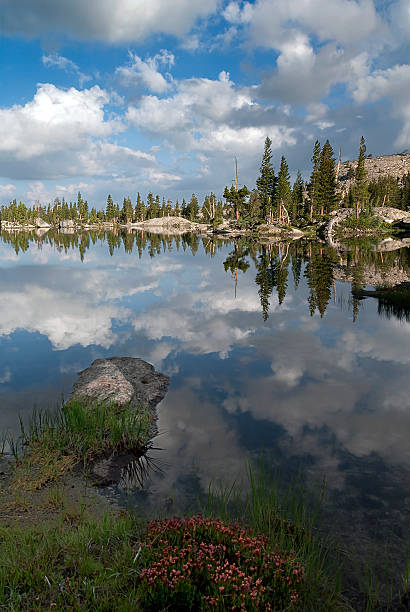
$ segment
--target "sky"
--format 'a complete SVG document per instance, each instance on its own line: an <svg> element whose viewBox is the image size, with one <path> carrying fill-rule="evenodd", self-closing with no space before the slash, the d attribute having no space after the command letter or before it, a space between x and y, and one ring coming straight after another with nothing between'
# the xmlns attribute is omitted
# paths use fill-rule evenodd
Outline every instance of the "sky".
<svg viewBox="0 0 410 612"><path fill-rule="evenodd" d="M273 164L277 172L282 154L286 156L293 180L299 168L306 179L310 176L313 141L330 141L336 154L340 147L343 160L357 158L361 134L365 137L368 152L374 156L410 150L410 0L173 0L0 0L0 205L15 198L28 204L53 202L55 197L75 199L79 190L91 205L104 209L108 193L121 204L124 196L135 200L138 190L145 198L148 191L174 200L214 192L219 197L234 178L234 157L238 159L239 183L254 188L267 135L272 139Z"/></svg>

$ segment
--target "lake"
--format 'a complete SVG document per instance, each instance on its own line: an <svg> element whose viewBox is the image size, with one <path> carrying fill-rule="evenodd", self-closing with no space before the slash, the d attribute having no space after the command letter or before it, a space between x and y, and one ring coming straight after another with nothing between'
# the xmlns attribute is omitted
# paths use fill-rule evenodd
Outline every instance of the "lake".
<svg viewBox="0 0 410 612"><path fill-rule="evenodd" d="M248 463L261 457L289 480L300 475L308 484L326 480L323 523L340 535L346 546L378 556L381 550L393 567L403 563L408 535L410 500L410 308L390 308L373 297L361 301L352 296L352 287L371 287L387 280L396 284L410 279L410 249L389 247L388 242L378 251L372 242L351 244L336 252L325 245L306 242L267 244L200 238L190 235L175 237L126 232L115 234L2 234L0 245L0 429L18 433L20 415L26 420L34 407L52 407L69 394L78 371L88 367L94 359L117 355L140 357L171 377L170 390L159 406L158 430L153 459L160 469L132 494L135 502L158 511L176 511L190 504L214 482L231 483L245 473ZM112 489L112 495L123 495L122 491Z"/></svg>

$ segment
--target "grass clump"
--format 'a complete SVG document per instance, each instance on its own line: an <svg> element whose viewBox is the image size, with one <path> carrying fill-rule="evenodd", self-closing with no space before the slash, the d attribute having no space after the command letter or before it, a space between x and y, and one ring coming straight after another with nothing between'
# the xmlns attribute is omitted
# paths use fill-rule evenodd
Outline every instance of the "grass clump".
<svg viewBox="0 0 410 612"><path fill-rule="evenodd" d="M138 523L132 515L116 516L106 515L102 520L96 521L83 517L74 523L66 523L63 517L54 524L42 528L18 529L0 528L0 608L13 611L56 610L124 611L137 609L138 575L139 567L137 553L139 548Z"/></svg>
<svg viewBox="0 0 410 612"><path fill-rule="evenodd" d="M329 537L319 536L318 529L319 517L324 494L324 483L318 491L306 489L301 478L297 478L285 484L279 472L270 473L263 460L255 467L249 464L248 469L248 483L234 483L230 488L216 487L211 488L208 495L207 514L229 521L240 521L249 525L254 532L264 534L268 539L270 546L278 550L285 551L304 567L304 581L299 585L297 609L321 611L338 610L349 610L341 594L341 573L339 560L335 554L336 543Z"/></svg>
<svg viewBox="0 0 410 612"><path fill-rule="evenodd" d="M55 412L35 410L26 430L21 420L21 434L18 442L13 444L13 450L16 460L16 486L23 485L27 488L39 488L47 482L54 480L80 463L85 467L91 462L100 457L129 453L139 457L146 452L150 442L150 426L153 418L145 408L137 409L126 407L120 411L110 404L102 403L88 404L77 399L65 404Z"/></svg>

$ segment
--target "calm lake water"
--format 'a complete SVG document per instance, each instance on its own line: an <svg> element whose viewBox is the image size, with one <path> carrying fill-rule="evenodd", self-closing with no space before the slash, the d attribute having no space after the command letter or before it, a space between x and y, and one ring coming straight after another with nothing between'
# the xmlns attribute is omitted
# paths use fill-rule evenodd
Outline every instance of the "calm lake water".
<svg viewBox="0 0 410 612"><path fill-rule="evenodd" d="M94 359L115 355L141 357L172 378L169 392L159 407L157 450L153 455L162 467L162 474L154 474L135 498L158 509L181 507L219 478L228 484L245 472L247 461L263 454L266 462L292 477L300 472L309 483L326 479L325 522L341 533L348 544L376 551L385 546L392 561L402 559L408 536L410 500L410 323L407 308L392 312L372 298L360 301L352 299L352 286L371 286L388 277L398 283L410 278L410 248L378 253L371 244L335 252L322 245L301 243L266 246L185 236L175 238L123 233L116 235L3 235L0 244L0 423L2 430L18 431L18 415L26 419L34 406L55 406L63 394L68 395L78 371L89 366Z"/></svg>

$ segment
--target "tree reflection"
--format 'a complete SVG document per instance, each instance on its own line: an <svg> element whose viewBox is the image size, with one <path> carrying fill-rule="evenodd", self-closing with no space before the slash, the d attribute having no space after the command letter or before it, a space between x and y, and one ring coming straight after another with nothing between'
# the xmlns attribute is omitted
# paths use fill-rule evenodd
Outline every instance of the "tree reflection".
<svg viewBox="0 0 410 612"><path fill-rule="evenodd" d="M200 236L190 233L175 235L151 233L141 230L120 229L115 231L65 232L50 230L44 233L37 230L27 231L1 231L1 237L4 243L11 245L17 255L27 252L33 246L40 250L46 245L52 246L58 253L67 253L71 250L78 251L81 261L85 261L90 248L98 242L107 248L110 257L120 250L129 255L137 254L139 260L145 255L153 258L167 252L183 250L195 257L199 250L212 258L229 244L231 249L223 262L224 270L235 277L235 298L237 293L238 274L254 274L264 322L268 320L273 291L276 291L279 306L285 302L289 287L289 272L293 273L293 291L308 291L306 299L307 308L311 316L318 314L324 317L332 296L332 290L336 294L336 282L350 282L352 289L352 312L354 322L359 315L361 301L357 292L369 285L376 287L390 286L410 280L410 248L404 248L388 251L368 241L345 244L342 250L338 251L322 243L304 240L291 242L281 241L266 244L262 244L251 238L243 237L233 240L212 235ZM408 297L399 296L393 304L383 300L379 300L379 314L408 320Z"/></svg>

